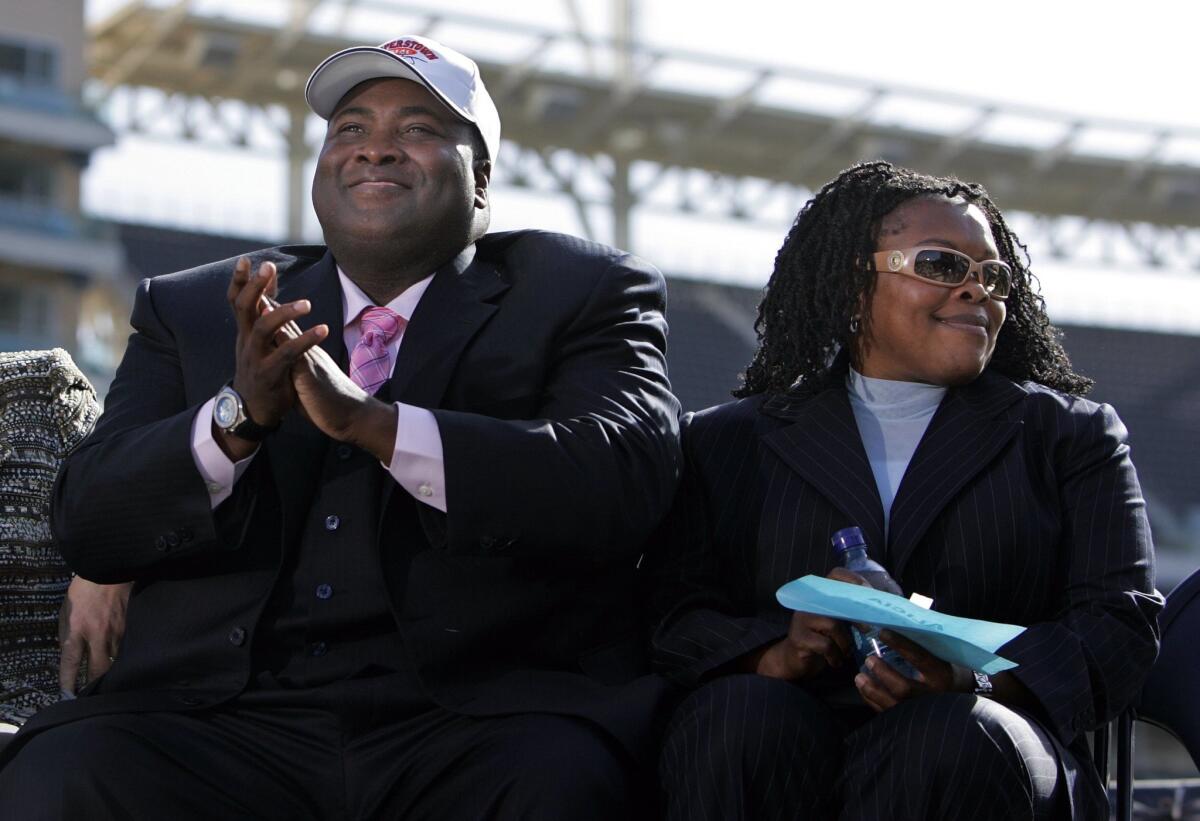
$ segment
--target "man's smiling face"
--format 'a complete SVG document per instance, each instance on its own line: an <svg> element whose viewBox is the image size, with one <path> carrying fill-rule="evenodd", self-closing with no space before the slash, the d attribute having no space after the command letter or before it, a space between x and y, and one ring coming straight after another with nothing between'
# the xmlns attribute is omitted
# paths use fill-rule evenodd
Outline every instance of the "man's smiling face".
<svg viewBox="0 0 1200 821"><path fill-rule="evenodd" d="M454 116L432 93L415 81L388 78L365 81L348 91L329 120L325 139L317 161L312 194L314 207L327 239L379 240L406 234L410 237L463 233L470 224L474 208L486 206L487 177L475 164L473 127Z"/></svg>

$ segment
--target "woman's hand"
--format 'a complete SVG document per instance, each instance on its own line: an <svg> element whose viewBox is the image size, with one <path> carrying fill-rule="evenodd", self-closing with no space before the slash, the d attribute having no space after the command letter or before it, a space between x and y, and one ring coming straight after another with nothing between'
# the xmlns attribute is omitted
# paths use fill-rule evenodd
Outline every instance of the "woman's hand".
<svg viewBox="0 0 1200 821"><path fill-rule="evenodd" d="M61 652L59 671L60 688L67 693L74 694L85 654L87 659L86 680L93 680L107 671L117 655L124 632L126 608L132 584L99 585L76 577L71 580L59 614L59 637Z"/></svg>
<svg viewBox="0 0 1200 821"><path fill-rule="evenodd" d="M787 637L768 648L757 657L753 672L770 677L794 681L810 678L831 667L838 667L853 656L853 642L846 624L830 618L796 611L792 617Z"/></svg>
<svg viewBox="0 0 1200 821"><path fill-rule="evenodd" d="M751 658L751 670L760 675L793 681L810 678L829 668L839 667L853 657L854 645L848 626L845 622L809 613L795 612L792 616L787 637ZM862 585L867 584L859 575L840 567L832 570L827 578Z"/></svg>
<svg viewBox="0 0 1200 821"><path fill-rule="evenodd" d="M921 695L940 692L971 692L973 682L970 671L939 659L917 644L890 630L883 630L880 636L880 640L901 654L918 673L917 679L911 679L898 672L880 657L871 655L865 664L869 672L859 672L855 678L855 685L866 704L879 713L909 698Z"/></svg>

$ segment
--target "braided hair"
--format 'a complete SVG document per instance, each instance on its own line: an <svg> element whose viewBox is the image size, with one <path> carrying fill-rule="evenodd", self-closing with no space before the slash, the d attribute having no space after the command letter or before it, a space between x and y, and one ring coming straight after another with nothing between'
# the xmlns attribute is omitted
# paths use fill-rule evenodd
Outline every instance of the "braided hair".
<svg viewBox="0 0 1200 821"><path fill-rule="evenodd" d="M800 210L778 255L755 324L759 345L735 397L785 392L793 388L812 393L836 383L845 374L846 355L853 350L852 317L859 317L864 326L870 326L869 308L877 277L872 262L881 220L905 201L919 197L958 197L979 207L985 215L1003 260L1012 268L1013 286L1006 301L1007 317L998 334L995 350L988 367L1016 381L1030 380L1064 392L1081 395L1089 390L1093 381L1074 372L1060 341L1061 333L1048 320L1036 281L1028 268L1028 251L1013 233L983 187L951 177L932 177L880 161L854 165L829 182Z"/></svg>

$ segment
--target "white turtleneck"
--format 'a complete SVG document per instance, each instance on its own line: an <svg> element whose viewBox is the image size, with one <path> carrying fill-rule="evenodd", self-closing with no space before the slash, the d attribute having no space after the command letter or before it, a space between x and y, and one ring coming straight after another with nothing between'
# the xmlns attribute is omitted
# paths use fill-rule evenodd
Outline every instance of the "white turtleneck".
<svg viewBox="0 0 1200 821"><path fill-rule="evenodd" d="M915 450L946 391L946 387L920 383L897 381L866 377L851 368L847 380L849 400L878 489L883 508L885 533L887 533L891 507L900 483Z"/></svg>

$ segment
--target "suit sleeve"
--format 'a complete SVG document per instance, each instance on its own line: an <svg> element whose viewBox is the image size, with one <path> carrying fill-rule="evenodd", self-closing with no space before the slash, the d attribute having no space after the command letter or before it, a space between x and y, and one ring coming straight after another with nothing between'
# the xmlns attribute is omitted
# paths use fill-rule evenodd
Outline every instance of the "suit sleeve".
<svg viewBox="0 0 1200 821"><path fill-rule="evenodd" d="M434 410L442 440L446 481L445 549L453 554L490 552L588 564L635 557L648 533L666 512L676 486L679 460L678 407L666 377L665 282L656 269L627 255L613 261L598 278L582 308L567 322L549 359L536 419L508 420L453 410ZM547 307L553 304L553 294L546 294Z"/></svg>
<svg viewBox="0 0 1200 821"><path fill-rule="evenodd" d="M753 445L713 441L723 435L719 425L706 436L689 416L684 425L684 472L681 486L670 513L648 545L645 562L649 587L652 659L656 671L685 686L694 687L733 660L782 639L787 634L789 619L782 607L759 613L753 603L753 573L731 541L729 523L737 519L739 490L753 496L753 482L741 475L750 463Z"/></svg>
<svg viewBox="0 0 1200 821"><path fill-rule="evenodd" d="M1111 720L1133 700L1158 651L1157 615L1163 601L1153 586L1153 550L1144 502L1126 441L1126 429L1110 406L1100 405L1090 415L1079 411L1058 415L1056 467L1068 567L1065 608L1057 619L1032 625L997 652L1019 664L1012 673L1036 696L1057 733L1068 741Z"/></svg>
<svg viewBox="0 0 1200 821"><path fill-rule="evenodd" d="M131 322L134 329L95 430L65 462L58 476L52 498L51 519L55 538L69 566L82 577L104 584L139 579L160 565L228 549L221 535L237 528L233 521L253 501L238 493L214 515L207 490L191 452L191 426L201 403L188 406L175 339L157 311L150 280L144 280L137 289Z"/></svg>

